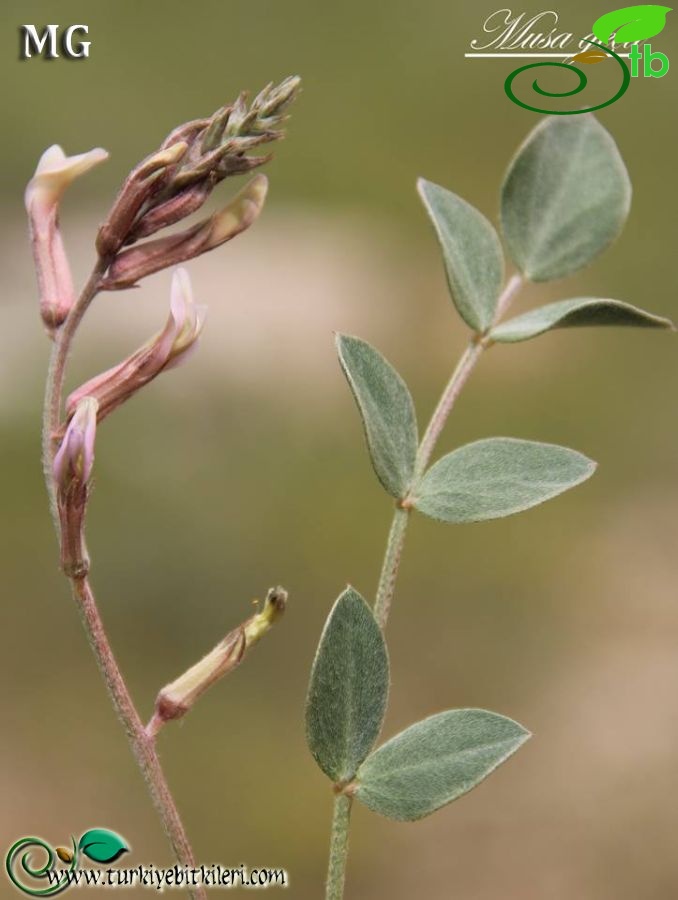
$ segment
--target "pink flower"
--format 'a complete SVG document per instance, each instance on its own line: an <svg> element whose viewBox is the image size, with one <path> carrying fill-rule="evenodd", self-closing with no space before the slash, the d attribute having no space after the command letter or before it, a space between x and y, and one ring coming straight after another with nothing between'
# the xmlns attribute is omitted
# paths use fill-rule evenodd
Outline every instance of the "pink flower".
<svg viewBox="0 0 678 900"><path fill-rule="evenodd" d="M86 382L68 397L66 408L69 415L74 414L83 398L92 397L98 401L98 421L100 421L163 371L175 367L185 360L198 339L204 323L205 307L198 307L194 304L188 272L182 268L176 270L172 278L170 308L170 314L164 329L157 335L120 364Z"/></svg>
<svg viewBox="0 0 678 900"><path fill-rule="evenodd" d="M60 199L68 186L73 180L107 158L108 154L101 147L73 157L67 157L59 145L53 145L44 152L25 192L25 203L29 218L32 245L39 286L41 316L50 333L63 323L75 299L72 279L59 228L58 217Z"/></svg>
<svg viewBox="0 0 678 900"><path fill-rule="evenodd" d="M74 480L83 485L87 485L91 477L94 460L94 449L97 421L98 401L89 395L80 399L67 427L63 439L54 459L53 470L56 483L62 489L67 487Z"/></svg>
<svg viewBox="0 0 678 900"><path fill-rule="evenodd" d="M117 290L131 287L143 278L164 268L183 263L219 246L235 237L248 228L256 221L264 205L268 188L268 180L262 173L252 179L231 201L225 208L188 229L162 238L143 242L119 253L113 261L101 286L103 290ZM189 194L182 199L189 206L182 211L182 215L192 211L194 198Z"/></svg>

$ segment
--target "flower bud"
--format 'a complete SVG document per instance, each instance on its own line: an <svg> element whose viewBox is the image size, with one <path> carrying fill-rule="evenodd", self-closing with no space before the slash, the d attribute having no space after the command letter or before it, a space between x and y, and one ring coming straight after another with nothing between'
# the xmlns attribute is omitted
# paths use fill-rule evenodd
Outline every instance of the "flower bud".
<svg viewBox="0 0 678 900"><path fill-rule="evenodd" d="M194 162L183 165L181 169L173 178L173 186L179 189L196 181L208 179L211 189L216 182L233 173L243 171L244 162L251 168L253 159L244 157L244 152L258 146L282 138L282 132L269 132L261 134L230 138L210 152L202 156Z"/></svg>
<svg viewBox="0 0 678 900"><path fill-rule="evenodd" d="M115 254L129 239L137 216L144 204L160 190L167 176L168 169L179 161L185 154L188 147L187 142L179 141L170 146L162 149L149 157L137 166L127 178L106 220L97 233L96 248L100 256L105 257Z"/></svg>
<svg viewBox="0 0 678 900"><path fill-rule="evenodd" d="M263 207L268 189L268 178L261 174L254 177L226 208L212 217L210 230L207 242L204 250L210 250L233 238L251 226L257 219Z"/></svg>
<svg viewBox="0 0 678 900"><path fill-rule="evenodd" d="M220 678L234 670L240 663L249 649L268 631L285 610L288 593L280 586L269 590L262 610L251 617L231 632L208 654L174 681L162 688L157 697L154 715L147 730L153 737L165 722L180 718L188 712L203 693Z"/></svg>
<svg viewBox="0 0 678 900"><path fill-rule="evenodd" d="M283 80L278 86L274 87L271 85L267 86L255 100L253 106L259 107L260 113L260 117L264 119L280 115L294 98L298 91L301 81L300 76L290 76Z"/></svg>
<svg viewBox="0 0 678 900"><path fill-rule="evenodd" d="M210 124L211 120L206 118L189 121L177 127L168 135L160 146L160 151L180 141L186 141L190 146L198 135L202 133Z"/></svg>
<svg viewBox="0 0 678 900"><path fill-rule="evenodd" d="M170 314L164 329L151 340L120 364L91 379L73 392L67 399L66 410L69 415L74 414L85 397L95 398L98 404L98 421L100 421L163 371L175 367L185 360L197 341L204 325L205 308L196 306L193 299L189 275L185 269L177 269L172 278L170 302Z"/></svg>
<svg viewBox="0 0 678 900"><path fill-rule="evenodd" d="M60 524L61 554L62 570L71 578L82 578L88 573L89 563L84 537L84 523L94 461L94 448L97 420L97 400L88 396L80 400L68 425L53 463L53 471L56 489L56 501Z"/></svg>
<svg viewBox="0 0 678 900"><path fill-rule="evenodd" d="M204 204L212 190L212 186L208 180L189 186L176 195L154 207L141 218L131 234L132 241L147 237L161 229L172 225L195 212Z"/></svg>
<svg viewBox="0 0 678 900"><path fill-rule="evenodd" d="M94 460L94 448L97 420L98 401L93 396L83 396L75 406L60 446L54 458L53 471L56 484L61 488L67 488L71 481L77 481L85 485L90 481Z"/></svg>
<svg viewBox="0 0 678 900"><path fill-rule="evenodd" d="M76 178L107 158L108 154L101 147L73 157L67 157L59 145L53 145L44 152L39 161L34 175L27 186L25 194L25 205L28 213L32 246L40 295L40 310L43 321L51 334L62 324L75 300L72 278L59 227L58 217L60 200L68 185Z"/></svg>
<svg viewBox="0 0 678 900"><path fill-rule="evenodd" d="M242 194L223 213L179 233L135 246L138 241L180 221L197 211L205 202L216 185L229 176L247 173L267 162L272 155L246 156L253 148L278 140L284 136L280 127L287 117L283 113L298 91L300 78L287 78L276 88L270 83L248 107L247 93L242 93L234 103L220 108L209 118L190 121L174 129L161 145L159 150L134 169L126 181L106 221L99 230L96 243L99 254L109 267L102 289L116 290L133 286L141 278L168 266L180 264L218 245L214 234L221 233L226 241L249 225L247 215L227 233L220 223L236 214L238 202L246 199ZM259 181L244 190L260 208L265 192L265 182Z"/></svg>
<svg viewBox="0 0 678 900"><path fill-rule="evenodd" d="M115 259L101 285L103 290L117 290L134 286L140 279L170 266L181 264L223 244L251 226L263 208L269 182L264 175L256 175L225 208L208 219L185 231L163 238L146 242L122 252Z"/></svg>

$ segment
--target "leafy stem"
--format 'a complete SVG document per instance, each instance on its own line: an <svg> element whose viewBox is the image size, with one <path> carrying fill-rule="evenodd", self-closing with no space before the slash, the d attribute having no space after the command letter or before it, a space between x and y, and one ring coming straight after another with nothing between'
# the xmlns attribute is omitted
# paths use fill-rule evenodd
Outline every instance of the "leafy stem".
<svg viewBox="0 0 678 900"><path fill-rule="evenodd" d="M583 454L563 446L511 437L486 437L456 448L430 465L435 447L461 392L484 351L495 343L516 344L556 329L614 325L671 330L671 321L613 298L577 297L552 302L505 321L504 316L524 282L545 282L568 276L592 261L619 234L629 210L631 187L624 163L611 136L590 116L567 122L554 117L540 122L520 147L505 176L501 198L502 233L517 273L506 281L503 245L492 223L459 195L421 178L417 187L439 241L452 302L473 336L444 390L421 440L413 400L404 379L374 347L354 335L337 336L338 358L360 413L371 462L382 487L396 503L373 610L350 585L336 601L325 626L313 664L306 710L307 742L318 765L343 795L350 784L351 796L376 813L398 821L416 821L457 800L508 760L531 736L528 730L507 716L477 708L441 711L418 721L375 748L388 703L389 665L384 632L393 598L411 510L438 521L457 525L503 518L533 508L588 480L597 464ZM348 846L348 805L341 795L335 804L327 892L328 900L341 899Z"/></svg>
<svg viewBox="0 0 678 900"><path fill-rule="evenodd" d="M437 442L459 396L484 351L491 343L484 335L476 334L462 355L450 378L432 415L418 449L414 469L415 482L425 472ZM386 626L395 589L411 506L407 498L398 502L393 518L376 595L374 614L382 630ZM509 279L497 303L496 321L506 312L522 286L523 280L517 273Z"/></svg>
<svg viewBox="0 0 678 900"><path fill-rule="evenodd" d="M491 343L484 334L476 334L462 355L432 415L417 452L414 470L414 483L424 474L437 442L459 396L484 351ZM407 497L397 502L388 538L374 606L374 615L382 633L386 626L393 598L411 510L411 505ZM348 841L350 822L351 797L340 792L335 799L330 844L330 851L326 889L326 900L342 900L348 855ZM496 319L505 313L522 285L522 278L515 274L508 281L498 300Z"/></svg>

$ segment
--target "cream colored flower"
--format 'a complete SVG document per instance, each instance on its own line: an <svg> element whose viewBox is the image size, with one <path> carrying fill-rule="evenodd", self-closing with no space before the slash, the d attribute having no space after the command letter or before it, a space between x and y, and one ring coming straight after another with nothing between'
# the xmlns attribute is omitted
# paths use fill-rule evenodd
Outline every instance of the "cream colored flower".
<svg viewBox="0 0 678 900"><path fill-rule="evenodd" d="M108 158L108 152L100 148L95 148L85 153L68 157L59 145L51 145L41 156L34 174L27 187L25 194L25 203L29 216L36 205L48 207L58 204L66 188L77 178Z"/></svg>
<svg viewBox="0 0 678 900"><path fill-rule="evenodd" d="M62 324L75 300L75 296L70 268L61 236L58 223L59 202L68 185L79 176L107 158L107 152L100 148L72 157L67 157L59 145L53 145L42 154L35 172L26 189L25 203L29 218L32 246L39 286L41 315L46 326L51 333Z"/></svg>

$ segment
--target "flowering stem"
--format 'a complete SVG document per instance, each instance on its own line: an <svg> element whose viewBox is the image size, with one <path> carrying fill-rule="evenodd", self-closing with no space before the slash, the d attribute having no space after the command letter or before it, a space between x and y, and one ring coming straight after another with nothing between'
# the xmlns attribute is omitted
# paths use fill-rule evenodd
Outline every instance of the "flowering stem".
<svg viewBox="0 0 678 900"><path fill-rule="evenodd" d="M156 752L154 735L147 733L137 711L110 645L86 574L82 573L76 576L69 576L73 595L80 609L86 633L109 692L115 710L125 729L135 757L148 786L152 798L179 863L190 868L195 868L194 855ZM99 290L102 278L110 262L108 258L100 258L62 327L57 333L51 357L47 379L43 419L43 467L52 515L58 536L61 530L56 501L56 486L53 471L54 458L59 437L63 387L67 360L76 331L90 304ZM189 895L196 900L207 898L203 887L189 888Z"/></svg>
<svg viewBox="0 0 678 900"><path fill-rule="evenodd" d="M349 829L352 797L344 793L338 793L335 798L330 845L329 862L325 896L326 900L339 900L343 899L348 850Z"/></svg>
<svg viewBox="0 0 678 900"><path fill-rule="evenodd" d="M116 712L125 729L138 765L148 786L150 794L161 819L177 860L184 866L195 868L194 855L158 757L155 744L155 736L147 733L136 709L109 643L89 581L85 578L71 578L72 591L80 610L87 634ZM204 889L197 887L189 893L196 900L206 897Z"/></svg>
<svg viewBox="0 0 678 900"><path fill-rule="evenodd" d="M42 444L43 471L50 501L50 508L57 532L60 530L56 503L56 490L52 470L58 435L63 387L67 360L75 333L85 313L98 291L101 279L109 263L108 259L100 258L95 266L78 299L70 311L63 325L56 334L52 349L46 382L43 417Z"/></svg>

